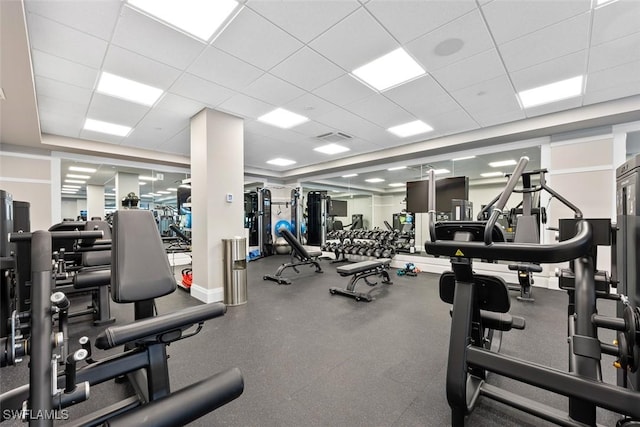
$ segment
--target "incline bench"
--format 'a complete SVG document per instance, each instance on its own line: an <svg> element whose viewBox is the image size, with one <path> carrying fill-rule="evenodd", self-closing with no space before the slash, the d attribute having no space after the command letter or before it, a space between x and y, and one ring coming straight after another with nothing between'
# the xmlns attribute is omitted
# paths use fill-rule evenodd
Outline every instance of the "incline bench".
<svg viewBox="0 0 640 427"><path fill-rule="evenodd" d="M378 282L370 282L366 277L377 275L382 276L382 283L387 284L393 284L387 271L392 260L388 258L381 258L376 260L364 261L353 264L338 267L336 270L342 277L353 276L346 289L334 287L330 288L330 293L354 297L358 301L363 299L369 302L373 299L369 292L357 292L355 289L357 282L363 279L368 286L376 286Z"/></svg>
<svg viewBox="0 0 640 427"><path fill-rule="evenodd" d="M297 273L299 273L298 266L309 265L315 266L317 274L323 272L317 260L323 253L320 251L307 251L300 243L290 231L285 228L281 228L279 231L291 248L291 262L283 264L279 267L275 275L267 275L263 276L263 280L268 280L275 281L279 284L291 284L291 280L287 278L281 277L283 271L288 268L292 268ZM296 257L300 261L295 261Z"/></svg>

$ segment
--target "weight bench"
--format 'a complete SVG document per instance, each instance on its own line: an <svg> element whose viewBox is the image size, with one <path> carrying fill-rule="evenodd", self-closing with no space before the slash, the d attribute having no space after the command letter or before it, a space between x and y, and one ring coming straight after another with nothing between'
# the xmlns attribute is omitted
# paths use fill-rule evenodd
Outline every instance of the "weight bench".
<svg viewBox="0 0 640 427"><path fill-rule="evenodd" d="M355 287L362 278L368 286L374 287L378 282L370 282L366 277L377 275L382 277L382 283L391 285L393 283L391 280L387 270L392 259L386 258L381 258L376 260L364 261L353 264L338 267L336 271L343 277L353 276L346 288L340 288L334 287L330 288L330 293L353 297L358 301L363 299L369 302L374 298L370 295L371 289L368 293L355 291Z"/></svg>
<svg viewBox="0 0 640 427"><path fill-rule="evenodd" d="M277 282L279 284L291 284L291 280L281 276L283 271L291 267L296 273L300 273L297 267L305 265L315 266L315 273L323 273L317 258L322 255L322 251L313 251L309 252L295 237L290 231L285 228L281 228L279 231L291 248L291 262L283 264L280 266L274 275L264 275L262 280L269 280Z"/></svg>

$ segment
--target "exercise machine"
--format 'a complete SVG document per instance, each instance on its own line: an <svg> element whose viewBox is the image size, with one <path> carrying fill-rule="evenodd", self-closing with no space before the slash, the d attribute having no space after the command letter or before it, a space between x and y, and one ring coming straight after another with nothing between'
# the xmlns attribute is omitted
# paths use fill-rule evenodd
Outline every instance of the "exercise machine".
<svg viewBox="0 0 640 427"><path fill-rule="evenodd" d="M328 210L327 204L329 199L326 191L310 191L307 195L307 244L313 246L320 246L326 241Z"/></svg>
<svg viewBox="0 0 640 427"><path fill-rule="evenodd" d="M280 266L275 274L271 275L264 275L262 280L269 280L277 282L279 284L291 284L291 280L282 276L282 272L289 268L293 269L296 273L300 273L297 267L308 265L316 268L315 273L321 273L323 272L318 260L318 257L322 255L322 251L313 251L309 252L287 228L283 227L279 231L291 248L291 261Z"/></svg>
<svg viewBox="0 0 640 427"><path fill-rule="evenodd" d="M257 192L258 196L258 244L261 256L268 256L273 254L273 236L271 231L272 227L272 221L271 216L272 212L271 201L272 203L271 192L268 188L258 188Z"/></svg>
<svg viewBox="0 0 640 427"><path fill-rule="evenodd" d="M258 193L252 191L244 194L244 213L245 217L244 222L244 228L249 229L249 246L259 246L259 240L258 233L259 235L258 217L259 213L258 204Z"/></svg>
<svg viewBox="0 0 640 427"><path fill-rule="evenodd" d="M481 397L486 397L560 425L569 426L596 426L596 408L600 407L628 416L618 424L624 425L640 418L640 393L626 388L603 383L600 373L600 361L602 353L619 356L621 365L629 360L628 347L619 343L617 347L599 341L596 328L616 329L628 344L632 340L637 351L637 318L631 315L623 318L600 316L595 309L596 291L594 283L593 236L591 225L578 217L576 232L570 239L556 244L504 243L494 239L502 232L495 224L529 160L521 158L503 190L488 221L471 223L461 230L458 222L435 223L435 210L429 212L430 240L425 243L425 249L428 254L450 257L454 277L453 304L446 384L446 396L451 409L451 425L464 426L466 415L472 412ZM486 348L477 325L482 325L484 321L481 310L502 311L509 296L504 287L478 287L472 267L473 258L494 261L501 260L534 263L553 263L574 261L575 277L575 313L568 317L569 373L492 351ZM570 402L568 412L564 412L487 383L486 379L489 372L566 396Z"/></svg>
<svg viewBox="0 0 640 427"><path fill-rule="evenodd" d="M300 241L302 241L303 235L303 216L301 200L301 189L297 187L292 189L290 195L290 207L292 232L295 237Z"/></svg>

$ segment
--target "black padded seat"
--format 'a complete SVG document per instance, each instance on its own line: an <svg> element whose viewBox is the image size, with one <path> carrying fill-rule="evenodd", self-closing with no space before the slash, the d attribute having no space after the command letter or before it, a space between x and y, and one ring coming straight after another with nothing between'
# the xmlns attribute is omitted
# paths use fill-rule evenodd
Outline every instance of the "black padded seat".
<svg viewBox="0 0 640 427"><path fill-rule="evenodd" d="M262 280L269 280L277 282L279 284L291 284L291 280L282 276L282 272L286 269L291 268L299 274L297 267L305 265L313 266L316 268L315 272L319 273L323 272L317 259L322 255L322 251L316 250L309 251L300 243L290 231L285 228L281 228L279 231L283 237L291 247L291 262L282 264L274 275L264 275ZM297 261L293 258L296 258L300 261Z"/></svg>
<svg viewBox="0 0 640 427"><path fill-rule="evenodd" d="M516 264L512 264L508 265L508 269L512 271L517 271L534 272L539 273L543 271L543 269L540 265L536 264L520 263Z"/></svg>
<svg viewBox="0 0 640 427"><path fill-rule="evenodd" d="M336 269L337 273L344 277L353 276L346 288L342 288L334 287L330 288L330 293L353 297L358 301L363 300L372 302L373 298L371 294L372 290L365 292L361 292L354 290L357 284L361 279L368 285L372 287L378 284L377 282L370 282L367 278L371 276L381 276L383 284L393 284L387 270L390 265L391 259L387 258L382 258L375 260L364 261L353 264L341 266Z"/></svg>
<svg viewBox="0 0 640 427"><path fill-rule="evenodd" d="M336 268L336 271L342 276L348 276L363 272L369 271L384 265L388 266L392 260L388 258L379 258L381 259L374 260L364 261L352 264L344 265Z"/></svg>

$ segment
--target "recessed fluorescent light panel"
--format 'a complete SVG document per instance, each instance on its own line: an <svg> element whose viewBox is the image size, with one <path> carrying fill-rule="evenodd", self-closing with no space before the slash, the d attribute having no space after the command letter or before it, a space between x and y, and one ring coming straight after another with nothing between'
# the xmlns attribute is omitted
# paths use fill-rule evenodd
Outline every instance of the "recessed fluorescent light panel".
<svg viewBox="0 0 640 427"><path fill-rule="evenodd" d="M110 134L123 137L129 134L132 128L127 126L120 125L87 118L84 125L84 129L101 133Z"/></svg>
<svg viewBox="0 0 640 427"><path fill-rule="evenodd" d="M433 130L433 128L424 122L419 120L415 120L417 121L410 122L392 127L386 130L400 137L407 137L416 135L428 132Z"/></svg>
<svg viewBox="0 0 640 427"><path fill-rule="evenodd" d="M616 2L618 0L596 0L596 7L599 7L608 4Z"/></svg>
<svg viewBox="0 0 640 427"><path fill-rule="evenodd" d="M66 194L77 194L78 191L76 190L63 190L65 189L61 190L61 193Z"/></svg>
<svg viewBox="0 0 640 427"><path fill-rule="evenodd" d="M83 179L89 179L90 177L89 175L71 174L66 174L67 179L68 178Z"/></svg>
<svg viewBox="0 0 640 427"><path fill-rule="evenodd" d="M80 172L91 173L95 173L96 171L96 169L95 168L91 168L74 166L70 166L68 169L69 171Z"/></svg>
<svg viewBox="0 0 640 427"><path fill-rule="evenodd" d="M138 176L139 180L144 181L157 181L158 179L158 178L150 176Z"/></svg>
<svg viewBox="0 0 640 427"><path fill-rule="evenodd" d="M171 188L167 188L167 191L177 191L177 188L173 188L169 187Z"/></svg>
<svg viewBox="0 0 640 427"><path fill-rule="evenodd" d="M458 158L452 159L452 161L458 161L472 159L477 157L474 155L470 156L469 156Z"/></svg>
<svg viewBox="0 0 640 427"><path fill-rule="evenodd" d="M503 172L488 172L486 173L481 173L480 175L485 178L492 177L504 176Z"/></svg>
<svg viewBox="0 0 640 427"><path fill-rule="evenodd" d="M160 190L158 191L157 192L157 193L165 195L170 194L172 193L170 191Z"/></svg>
<svg viewBox="0 0 640 427"><path fill-rule="evenodd" d="M404 183L391 183L390 182L389 187L403 187L407 185Z"/></svg>
<svg viewBox="0 0 640 427"><path fill-rule="evenodd" d="M142 185L146 185L148 183L141 181L139 181L139 185L142 186Z"/></svg>
<svg viewBox="0 0 640 427"><path fill-rule="evenodd" d="M188 184L183 184L179 185L179 188L190 188L192 187Z"/></svg>
<svg viewBox="0 0 640 427"><path fill-rule="evenodd" d="M407 166L397 166L399 167L394 167L386 169L389 171L393 171L402 170L407 168Z"/></svg>
<svg viewBox="0 0 640 427"><path fill-rule="evenodd" d="M352 174L347 174L342 176L342 178L347 178L359 176L358 175L357 173L350 173Z"/></svg>
<svg viewBox="0 0 640 427"><path fill-rule="evenodd" d="M289 111L282 108L278 108L262 116L258 117L257 120L280 128L287 129L296 126L309 120L308 118L298 114Z"/></svg>
<svg viewBox="0 0 640 427"><path fill-rule="evenodd" d="M506 160L504 161L490 162L488 166L496 168L499 167L512 166L517 164L518 163L514 160Z"/></svg>
<svg viewBox="0 0 640 427"><path fill-rule="evenodd" d="M239 4L234 0L184 0L180 1L162 0L128 0L128 3L144 12L157 18L162 21L203 41L209 41L216 31L232 13Z"/></svg>
<svg viewBox="0 0 640 427"><path fill-rule="evenodd" d="M336 144L329 144L320 147L314 148L314 151L317 151L322 153L331 155L336 154L342 153L350 150L349 148Z"/></svg>
<svg viewBox="0 0 640 427"><path fill-rule="evenodd" d="M577 76L572 78L545 85L519 92L518 97L522 108L527 108L550 103L582 95L583 85L583 76Z"/></svg>
<svg viewBox="0 0 640 427"><path fill-rule="evenodd" d="M83 188L79 185L73 185L65 184L61 187L64 189L80 189Z"/></svg>
<svg viewBox="0 0 640 427"><path fill-rule="evenodd" d="M381 91L403 84L425 74L425 70L402 48L399 48L379 58L352 71L352 75L374 89Z"/></svg>
<svg viewBox="0 0 640 427"><path fill-rule="evenodd" d="M136 103L148 106L152 106L159 98L162 94L163 90L103 71L97 86L96 91L103 94L119 98Z"/></svg>
<svg viewBox="0 0 640 427"><path fill-rule="evenodd" d="M435 175L438 175L450 173L450 170L446 169L435 169L434 172Z"/></svg>
<svg viewBox="0 0 640 427"><path fill-rule="evenodd" d="M377 183L384 182L385 180L381 178L369 178L371 179L367 179L364 181L371 183Z"/></svg>
<svg viewBox="0 0 640 427"><path fill-rule="evenodd" d="M266 163L277 166L288 166L296 163L295 161L281 158L276 158L266 162Z"/></svg>
<svg viewBox="0 0 640 427"><path fill-rule="evenodd" d="M65 183L76 184L84 184L87 182L83 180L81 180L65 179L64 181Z"/></svg>

